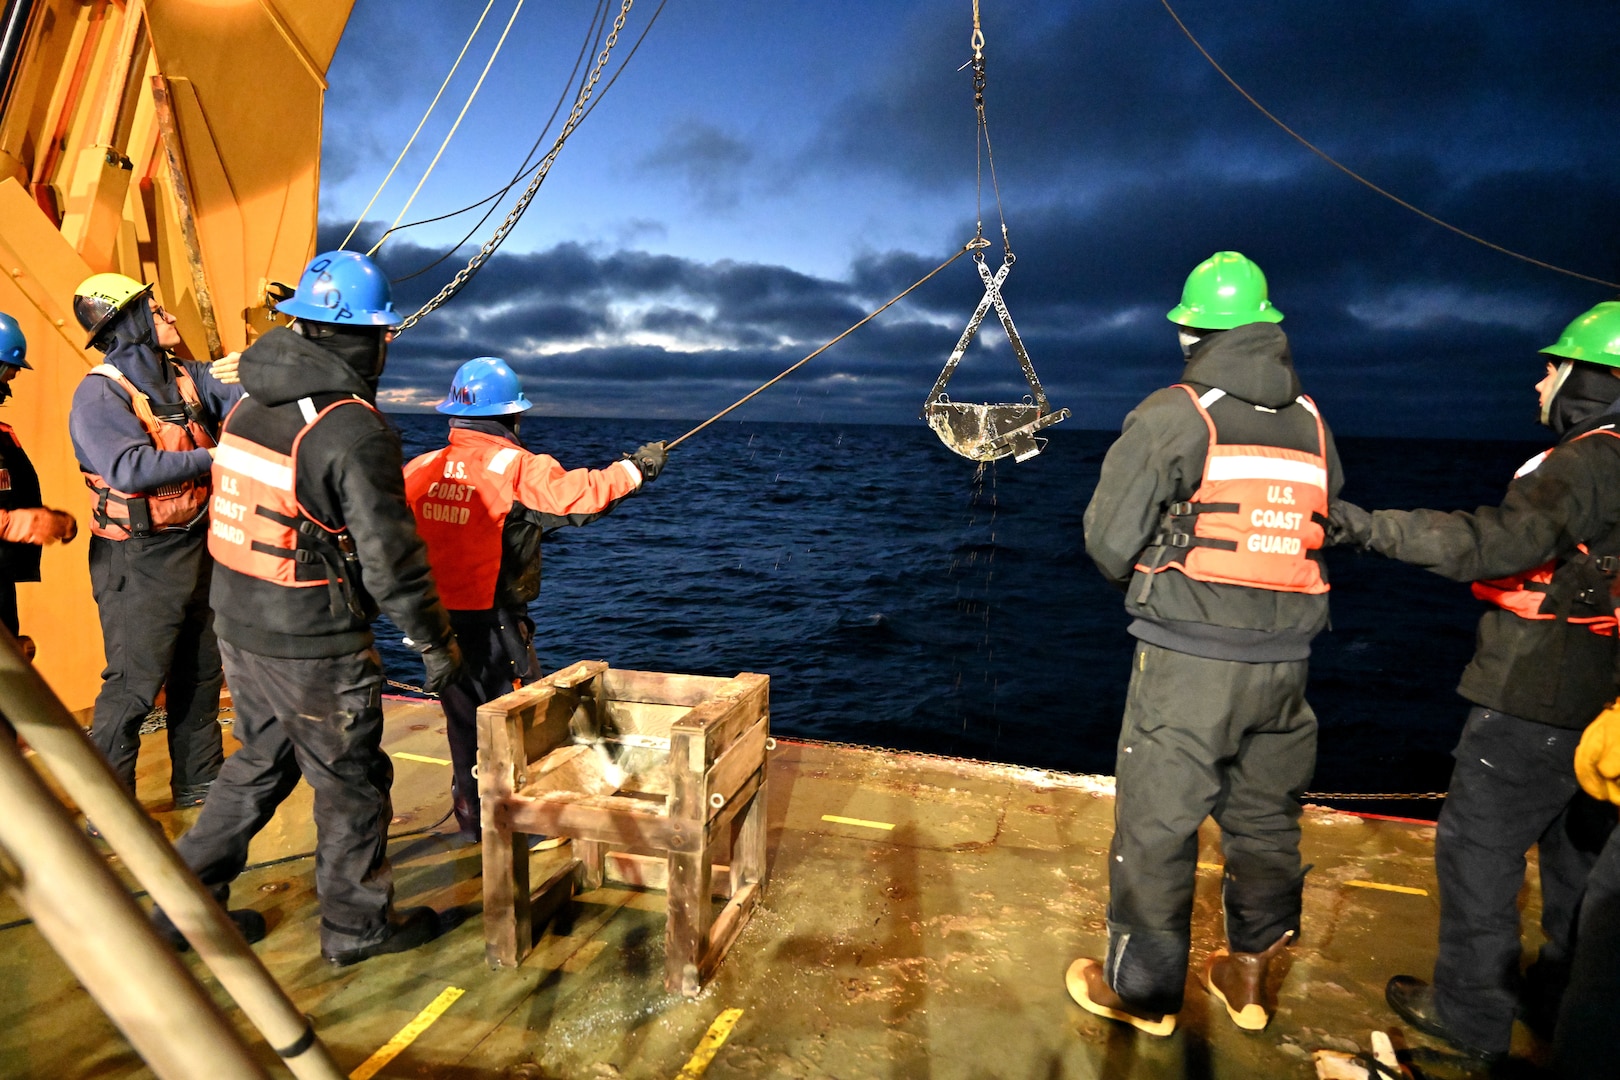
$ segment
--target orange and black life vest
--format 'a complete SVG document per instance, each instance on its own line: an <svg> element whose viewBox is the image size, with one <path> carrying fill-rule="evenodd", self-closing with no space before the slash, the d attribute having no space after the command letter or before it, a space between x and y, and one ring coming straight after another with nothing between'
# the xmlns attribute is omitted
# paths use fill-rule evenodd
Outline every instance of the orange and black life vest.
<svg viewBox="0 0 1620 1080"><path fill-rule="evenodd" d="M343 397L317 410L309 397L297 400L305 422L293 438L289 453L281 453L233 433L228 415L212 467L214 494L210 507L209 552L219 564L244 575L290 588L328 587L334 615L346 608L358 618L366 618L357 592L359 567L355 546L346 528L328 526L315 519L303 507L297 496L297 456L301 439L328 413L347 404L376 409L358 397Z"/></svg>
<svg viewBox="0 0 1620 1080"><path fill-rule="evenodd" d="M210 489L207 474L143 493L127 493L112 488L99 474L83 472L91 501L91 531L96 535L119 541L163 531L183 531L199 522L207 512ZM114 366L103 363L90 370L89 375L110 378L129 395L131 409L159 451L188 451L215 447L216 442L206 423L199 393L189 373L178 364L173 368L181 400L178 404L157 406Z"/></svg>
<svg viewBox="0 0 1620 1080"><path fill-rule="evenodd" d="M429 561L445 608L463 611L486 610L494 605L503 552L503 530L516 498L515 468L525 449L491 440L464 444L456 443L413 459L405 468L406 497L416 518L418 530L427 546Z"/></svg>
<svg viewBox="0 0 1620 1080"><path fill-rule="evenodd" d="M1615 636L1618 620L1609 604L1607 583L1612 584L1620 570L1620 555L1593 556L1585 544L1579 544L1575 555L1567 559L1553 559L1527 572L1502 578L1473 582L1470 588L1475 597L1499 607L1519 617L1532 620L1562 619L1571 624L1584 626L1593 633L1603 636ZM1572 563L1580 565L1593 580L1584 588L1579 584L1570 586L1567 597L1555 597L1554 575ZM1530 459L1515 474L1515 479L1535 471L1553 450L1547 450ZM1611 425L1580 434L1572 442L1596 435L1620 438L1620 434ZM1602 614L1576 615L1569 610L1576 600L1588 608L1602 609Z"/></svg>
<svg viewBox="0 0 1620 1080"><path fill-rule="evenodd" d="M1303 395L1295 400L1315 418L1317 438L1314 452L1261 444L1222 443L1217 426L1207 408L1226 394L1217 387L1199 395L1191 386L1176 384L1188 393L1209 431L1209 443L1200 485L1188 500L1171 504L1152 545L1163 553L1152 565L1138 564L1135 569L1153 575L1172 568L1197 581L1316 595L1330 590L1319 565L1329 501L1325 437L1319 412L1313 402Z"/></svg>

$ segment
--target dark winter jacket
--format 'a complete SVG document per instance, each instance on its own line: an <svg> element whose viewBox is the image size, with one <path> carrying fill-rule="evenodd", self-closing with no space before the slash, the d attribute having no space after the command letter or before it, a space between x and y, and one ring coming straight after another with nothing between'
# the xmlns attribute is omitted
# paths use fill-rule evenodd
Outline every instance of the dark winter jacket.
<svg viewBox="0 0 1620 1080"><path fill-rule="evenodd" d="M208 474L212 460L207 450L159 451L132 410L129 397L113 380L97 375L87 375L74 390L69 420L70 435L80 470L102 476L115 490L139 494ZM166 355L145 345L120 343L101 360L117 369L156 404L173 404L181 400L173 372L176 364L183 366L195 382L206 417L204 422L214 430L241 395L241 387L222 384L210 374L208 364L170 360Z"/></svg>
<svg viewBox="0 0 1620 1080"><path fill-rule="evenodd" d="M41 490L37 473L11 427L0 422L0 510L35 508L42 506ZM0 582L35 582L40 581L41 545L0 540Z"/></svg>
<svg viewBox="0 0 1620 1080"><path fill-rule="evenodd" d="M1560 560L1541 610L1563 610L1579 619L1608 613L1609 580L1591 558L1581 557L1576 545L1585 544L1593 558L1620 553L1620 438L1582 434L1620 422L1615 412L1589 415L1571 424L1556 448L1535 467L1512 481L1500 505L1464 512L1380 510L1372 513L1367 548L1461 582L1501 578L1535 569L1553 559ZM1475 654L1463 674L1457 692L1475 704L1532 721L1581 729L1615 696L1616 639L1558 619L1527 619L1493 606L1479 621Z"/></svg>
<svg viewBox="0 0 1620 1080"><path fill-rule="evenodd" d="M1096 490L1084 517L1086 549L1106 578L1126 591L1127 610L1134 618L1128 631L1138 639L1175 651L1217 659L1270 663L1308 658L1312 638L1327 625L1327 596L1198 581L1173 570L1150 575L1133 569L1138 562L1152 564L1164 551L1150 546L1171 504L1188 499L1200 487L1209 441L1208 428L1187 392L1171 387L1154 392L1126 417L1121 435L1107 453ZM1208 409L1224 440L1317 452L1317 419L1295 400L1302 394L1284 333L1275 324L1255 323L1209 336L1192 354L1181 379L1199 393L1215 387L1226 393ZM1331 434L1323 425L1330 497L1342 487L1342 474Z"/></svg>
<svg viewBox="0 0 1620 1080"><path fill-rule="evenodd" d="M343 655L370 647L373 637L369 624L380 608L420 649L443 641L449 631L448 616L441 604L404 494L402 449L396 432L372 409L351 405L336 408L316 422L301 440L296 458L295 489L303 509L328 529L346 528L353 537L360 566L358 598L363 618L333 603L329 589L287 587L250 577L221 565L214 570L211 599L219 638L242 649L267 656L308 658ZM226 421L226 432L285 454L306 421L298 400L308 397L316 411L346 397L373 400L373 387L332 352L284 328L273 329L242 354L239 371L247 395Z"/></svg>

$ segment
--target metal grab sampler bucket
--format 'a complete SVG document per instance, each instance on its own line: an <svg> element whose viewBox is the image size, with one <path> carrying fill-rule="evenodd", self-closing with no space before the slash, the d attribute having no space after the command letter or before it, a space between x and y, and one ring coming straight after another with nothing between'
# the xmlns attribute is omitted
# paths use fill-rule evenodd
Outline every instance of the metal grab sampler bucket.
<svg viewBox="0 0 1620 1080"><path fill-rule="evenodd" d="M1015 260L1009 250L1001 267L992 275L981 252L975 254L975 264L986 290L927 399L921 415L948 449L971 460L985 462L1009 456L1020 462L1039 454L1046 444L1035 433L1070 416L1069 409L1052 410L999 290ZM1032 392L1019 403L968 403L952 401L944 391L991 306L995 309Z"/></svg>

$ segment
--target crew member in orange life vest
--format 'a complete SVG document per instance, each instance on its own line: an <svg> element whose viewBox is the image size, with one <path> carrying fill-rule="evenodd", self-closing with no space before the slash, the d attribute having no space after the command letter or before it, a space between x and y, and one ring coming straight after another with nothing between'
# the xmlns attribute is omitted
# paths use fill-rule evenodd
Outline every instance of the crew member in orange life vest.
<svg viewBox="0 0 1620 1080"><path fill-rule="evenodd" d="M1471 704L1434 842L1441 907L1439 950L1432 984L1404 975L1390 979L1385 998L1409 1024L1485 1058L1507 1053L1516 1010L1542 1032L1550 1030L1568 974L1577 918L1589 872L1614 821L1614 810L1579 791L1573 760L1582 730L1615 695L1616 625L1609 599L1620 551L1620 302L1601 303L1570 324L1557 342L1540 351L1552 358L1539 384L1540 420L1559 438L1556 447L1524 463L1499 506L1465 512L1365 510L1340 500L1332 508L1335 538L1473 585L1476 596L1490 604L1478 625L1476 650L1457 689ZM1528 849L1538 845L1545 943L1521 990L1518 898Z"/></svg>
<svg viewBox="0 0 1620 1080"><path fill-rule="evenodd" d="M77 533L76 520L66 512L42 507L38 476L11 427L0 422L0 624L20 640L25 652L32 658L33 641L20 635L15 583L40 581L41 547L57 541L70 542ZM0 312L0 404L12 396L11 383L21 369L32 369L26 358L26 341L15 318Z"/></svg>
<svg viewBox="0 0 1620 1080"><path fill-rule="evenodd" d="M91 583L103 630L106 662L90 735L124 785L133 792L140 726L165 686L172 791L177 808L201 804L224 756L217 716L223 674L208 601L211 565L206 548L211 452L220 421L242 392L215 379L206 364L177 361L168 352L182 342L174 321L151 297L151 288L120 274L96 274L78 286L73 312L104 359L75 388L69 420L72 443L88 489Z"/></svg>
<svg viewBox="0 0 1620 1080"><path fill-rule="evenodd" d="M649 443L607 468L566 470L552 457L527 451L517 437L520 415L532 407L510 367L501 358L481 357L461 365L438 411L451 417L448 447L414 458L405 468L407 496L428 549L429 560L465 659L464 676L441 693L453 765L452 800L461 838L474 843L481 837L480 803L472 771L477 759L476 710L481 705L540 675L527 606L539 595L542 532L565 525L583 525L598 518L659 474L667 458L662 443Z"/></svg>
<svg viewBox="0 0 1620 1080"><path fill-rule="evenodd" d="M400 323L387 277L368 257L352 251L318 254L307 266L293 295L276 306L293 324L267 332L242 353L238 373L247 394L225 420L216 458L209 547L217 562L211 597L243 747L228 758L195 825L174 846L186 863L222 901L246 865L250 843L302 778L314 789L321 955L338 967L421 946L442 929L436 911L426 906L395 910L387 846L393 767L383 748L382 672L371 623L384 612L422 657L429 688L437 692L455 677L461 661L404 494L400 439L374 405L393 327ZM231 913L250 940L262 931L263 919L248 909ZM157 917L156 925L174 940L174 927Z"/></svg>
<svg viewBox="0 0 1620 1080"><path fill-rule="evenodd" d="M1211 815L1221 827L1225 867L1223 895L1229 950L1215 953L1202 976L1239 1027L1258 1030L1270 1019L1264 993L1267 965L1298 933L1304 872L1299 855L1299 799L1315 767L1316 720L1304 696L1311 640L1326 625L1328 583L1319 557L1329 500L1343 482L1331 434L1301 386L1261 269L1237 252L1219 252L1194 269L1169 320L1178 324L1186 365L1179 384L1154 392L1131 413L1106 457L1084 520L1086 549L1107 579L1124 590L1136 645L1117 758L1116 827L1109 856L1110 890L1106 963L1082 956L1068 971L1069 993L1087 1010L1158 1036L1171 1033L1184 995L1200 823Z"/></svg>

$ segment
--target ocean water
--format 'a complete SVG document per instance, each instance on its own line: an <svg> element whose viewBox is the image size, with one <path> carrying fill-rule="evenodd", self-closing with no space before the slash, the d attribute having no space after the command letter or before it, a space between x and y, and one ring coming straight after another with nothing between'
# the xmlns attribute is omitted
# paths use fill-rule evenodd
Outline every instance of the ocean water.
<svg viewBox="0 0 1620 1080"><path fill-rule="evenodd" d="M1131 653L1121 595L1105 583L1084 553L1081 519L1114 432L1053 429L1046 452L1028 462L978 466L946 450L925 427L722 422L677 447L663 476L592 525L555 531L545 542L542 595L532 608L541 662L547 671L581 659L604 659L619 667L727 676L750 670L770 674L773 732L1083 772L1111 772ZM1308 695L1322 725L1316 791L1378 792L1443 791L1466 704L1453 690L1471 651L1480 607L1464 586L1378 557L1331 551L1333 629L1316 640ZM1542 447L1525 443L1343 438L1347 497L1369 507L1468 508L1497 501L1517 465ZM641 442L676 437L686 427L664 421L535 418L524 423L523 441L573 467L603 467ZM439 416L395 415L409 456L443 445L445 421ZM384 619L378 637L392 678L419 684L422 668ZM1360 809L1423 813L1425 804L1363 805Z"/></svg>

